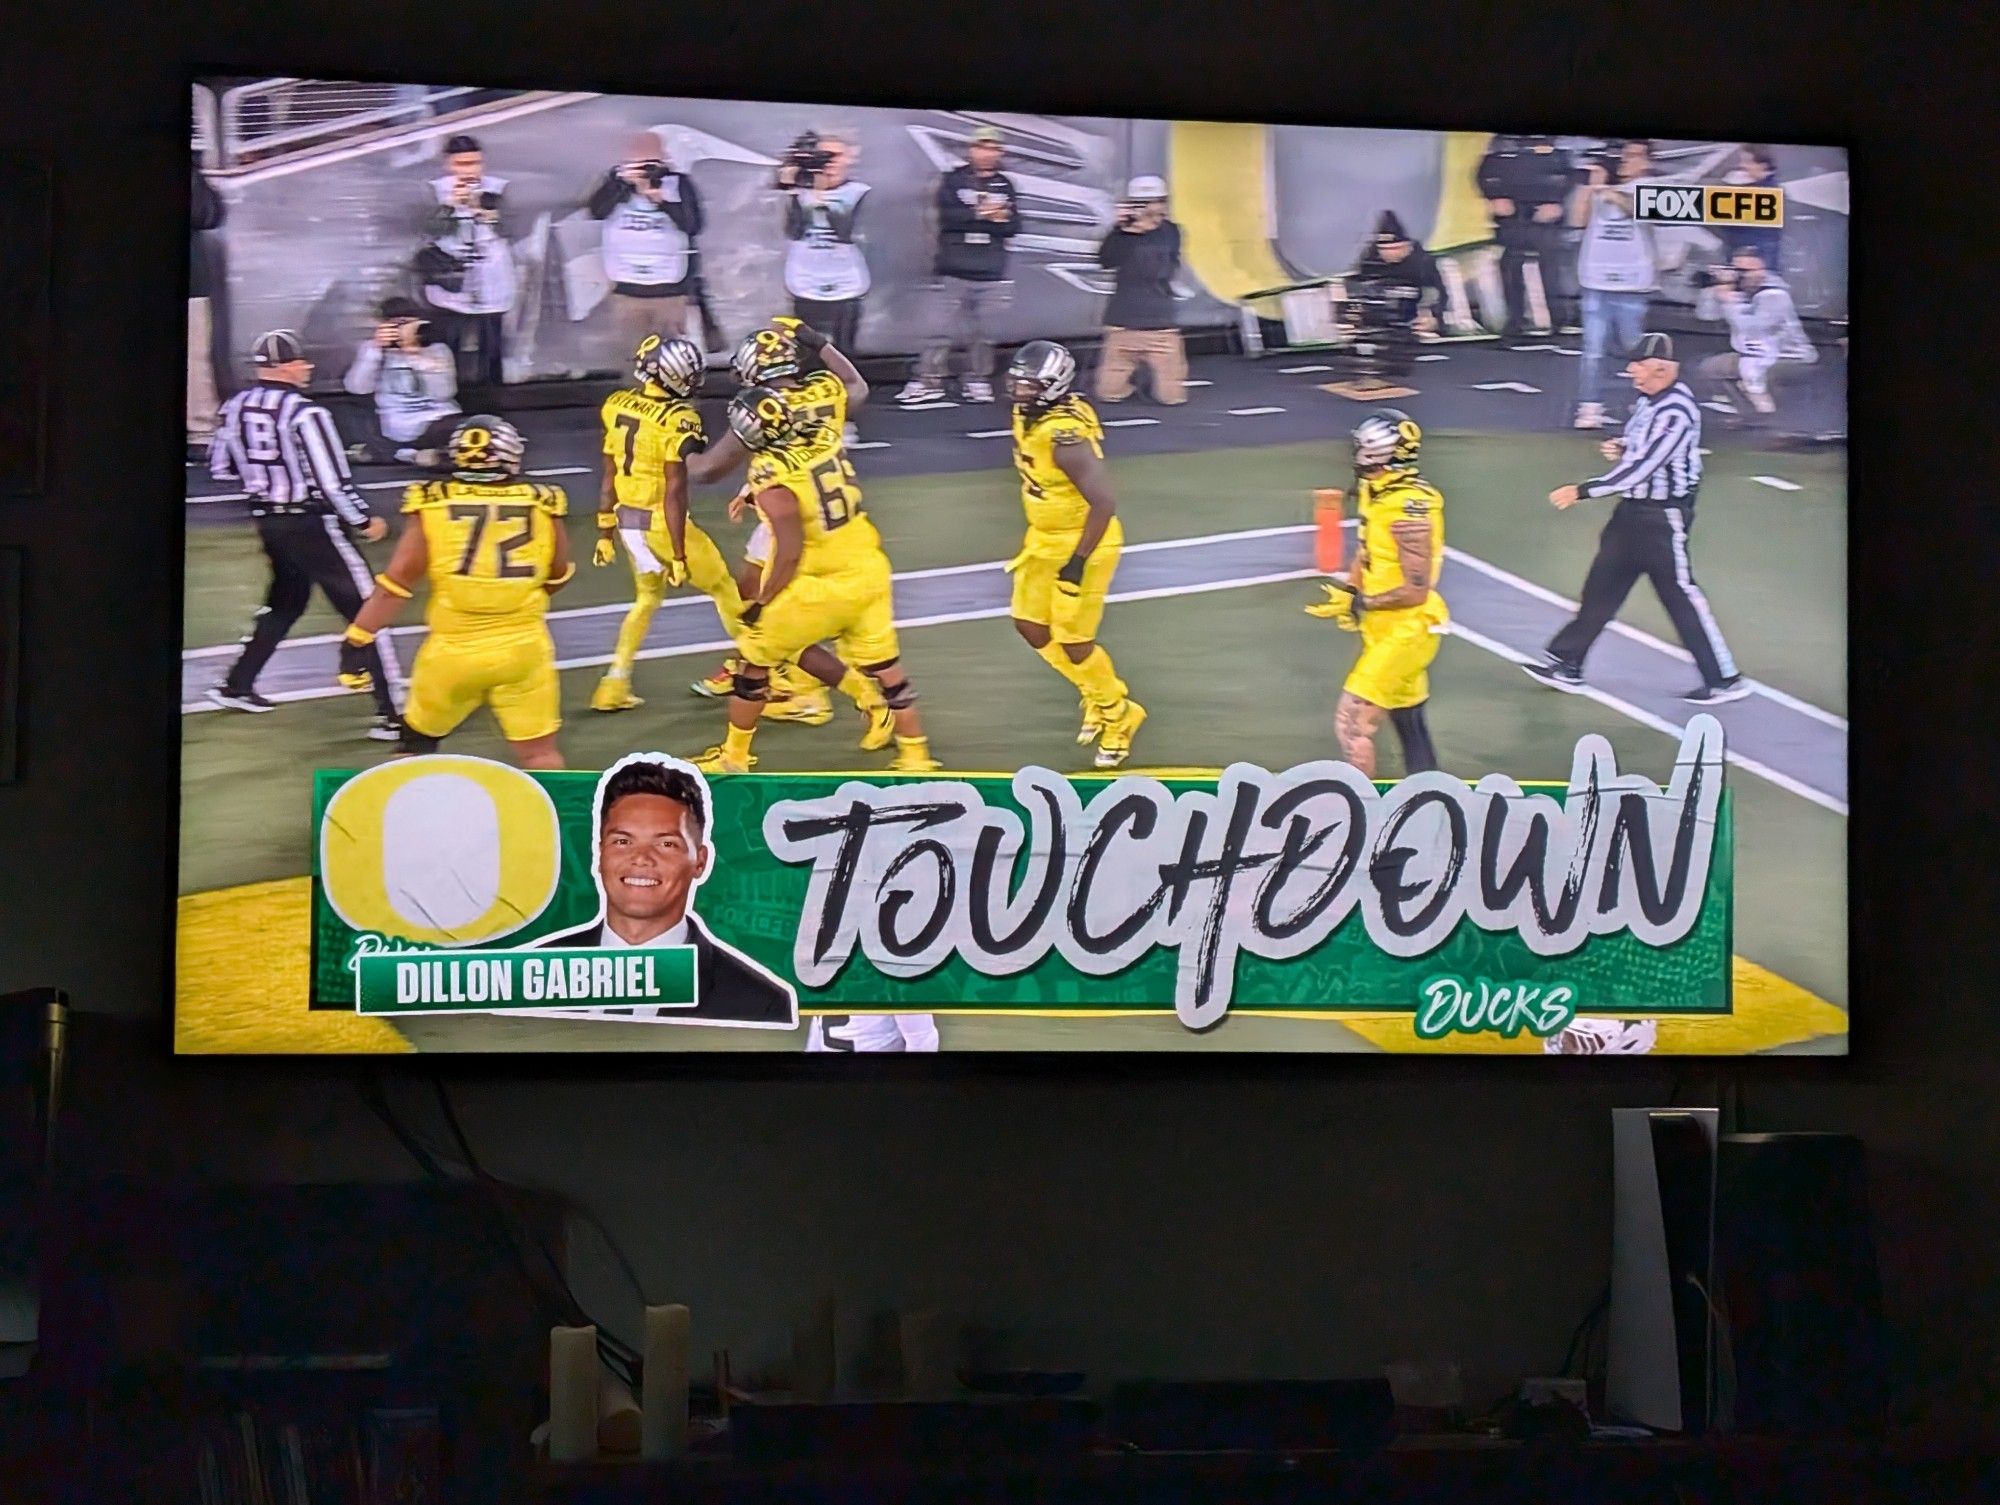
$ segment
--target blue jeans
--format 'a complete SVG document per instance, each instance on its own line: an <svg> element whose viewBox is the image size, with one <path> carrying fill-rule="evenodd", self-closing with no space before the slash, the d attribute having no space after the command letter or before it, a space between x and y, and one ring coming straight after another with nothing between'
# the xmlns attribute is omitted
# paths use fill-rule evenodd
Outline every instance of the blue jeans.
<svg viewBox="0 0 2000 1505"><path fill-rule="evenodd" d="M1583 331L1579 401L1601 403L1605 400L1605 361L1608 344L1614 340L1621 357L1635 347L1643 331L1650 295L1645 292L1618 292L1583 288L1580 293Z"/></svg>

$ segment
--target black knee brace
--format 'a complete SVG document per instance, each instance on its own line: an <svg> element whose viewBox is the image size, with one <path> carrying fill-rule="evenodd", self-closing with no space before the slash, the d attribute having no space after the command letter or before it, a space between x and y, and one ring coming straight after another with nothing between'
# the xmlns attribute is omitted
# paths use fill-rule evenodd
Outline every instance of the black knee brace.
<svg viewBox="0 0 2000 1505"><path fill-rule="evenodd" d="M1436 770L1439 765L1429 731L1424 706L1420 705L1390 710L1389 716L1403 749L1405 771L1410 774Z"/></svg>
<svg viewBox="0 0 2000 1505"><path fill-rule="evenodd" d="M436 752L442 739L421 734L404 721L400 729L398 741L400 750L407 755L425 755Z"/></svg>
<svg viewBox="0 0 2000 1505"><path fill-rule="evenodd" d="M766 702L769 697L769 680L768 671L760 670L754 675L740 670L732 676L732 691L735 696L753 702Z"/></svg>
<svg viewBox="0 0 2000 1505"><path fill-rule="evenodd" d="M883 686L884 703L892 710L897 711L908 709L916 705L918 694L912 682L907 678L893 688Z"/></svg>

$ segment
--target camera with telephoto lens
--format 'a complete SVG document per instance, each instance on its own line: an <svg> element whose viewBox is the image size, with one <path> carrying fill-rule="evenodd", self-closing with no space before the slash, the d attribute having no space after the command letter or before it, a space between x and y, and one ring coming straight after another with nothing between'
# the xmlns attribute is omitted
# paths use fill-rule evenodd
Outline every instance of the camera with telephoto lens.
<svg viewBox="0 0 2000 1505"><path fill-rule="evenodd" d="M799 134L787 148L782 159L782 165L791 169L797 182L806 182L817 177L830 163L833 154L823 146L820 137L816 132L808 130Z"/></svg>

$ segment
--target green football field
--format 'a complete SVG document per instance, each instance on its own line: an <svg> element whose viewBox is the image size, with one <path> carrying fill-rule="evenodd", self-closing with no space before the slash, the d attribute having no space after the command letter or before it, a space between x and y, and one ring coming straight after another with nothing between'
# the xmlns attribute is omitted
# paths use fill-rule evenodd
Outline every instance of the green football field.
<svg viewBox="0 0 2000 1505"><path fill-rule="evenodd" d="M1216 766L1243 759L1275 768L1334 753L1330 713L1357 640L1299 610L1318 595L1310 579L1113 604L1102 637L1136 696L1151 709L1132 766ZM1695 566L1744 672L1833 716L1846 715L1846 533L1844 456L1719 450L1710 457L1692 549ZM197 714L184 719L181 893L194 894L306 873L311 770L373 764L390 750L361 739L366 701L344 697L291 702L268 716ZM1846 819L1755 774L1731 770L1737 820L1736 952L1838 1005L1846 1002ZM1602 468L1592 440L1569 435L1429 435L1424 471L1444 491L1449 545L1536 586L1574 598L1609 503L1558 513L1544 500L1550 487ZM1087 766L1087 751L1074 746L1075 696L998 618L908 628L902 642L935 752L954 770ZM1506 658L1457 637L1445 641L1432 674L1431 722L1444 767L1469 778L1498 769L1522 779L1564 779L1579 735L1605 734L1623 767L1665 779L1675 742L1595 701L1540 691ZM1344 442L1145 456L1112 461L1128 543L1303 524L1315 485L1351 485ZM990 470L872 480L857 456L869 506L900 572L1009 558L1022 526L1013 472L999 443ZM563 746L571 767L599 767L638 748L692 754L718 740L724 710L685 689L718 655L706 652L642 661L634 678L643 709L611 717L587 710L598 667L565 672ZM264 562L248 525L192 526L187 539L186 645L233 643L263 593ZM857 768L887 761L857 753L846 717L825 728L767 725L756 740L762 770ZM583 566L557 609L628 599L627 569L590 567L591 485L573 491L572 540ZM1646 586L1639 586L1621 619L1672 643L1675 635ZM452 737L450 750L504 759L505 745L483 716ZM731 554L746 532L722 522L720 490L699 494L695 513ZM947 1047L977 1045L994 1021L954 1020ZM1005 1021L1008 1031L1045 1026L1052 1046L1079 1021ZM335 630L339 622L318 603L294 635ZM1384 732L1382 774L1401 772L1393 737ZM1240 1023L1322 1031L1339 1026L1247 1019ZM1297 568L1310 568L1310 535L1300 533ZM618 617L598 616L607 654Z"/></svg>

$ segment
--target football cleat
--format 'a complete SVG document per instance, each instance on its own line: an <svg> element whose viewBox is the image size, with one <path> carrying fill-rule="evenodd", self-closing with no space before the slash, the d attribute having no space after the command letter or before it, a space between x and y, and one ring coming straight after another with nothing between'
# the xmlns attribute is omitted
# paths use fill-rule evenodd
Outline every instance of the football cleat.
<svg viewBox="0 0 2000 1505"><path fill-rule="evenodd" d="M632 692L629 675L606 673L594 689L590 702L591 709L598 712L613 713L634 709L644 704L643 699Z"/></svg>
<svg viewBox="0 0 2000 1505"><path fill-rule="evenodd" d="M742 762L727 758L725 747L718 745L708 749L689 761L695 769L706 774L746 773L759 761L754 755Z"/></svg>
<svg viewBox="0 0 2000 1505"><path fill-rule="evenodd" d="M937 401L946 397L942 385L919 378L913 378L897 393L894 400L900 404L908 404Z"/></svg>
<svg viewBox="0 0 2000 1505"><path fill-rule="evenodd" d="M380 742L396 742L402 737L402 727L398 720L390 716L377 715L371 722L364 735L370 740Z"/></svg>
<svg viewBox="0 0 2000 1505"><path fill-rule="evenodd" d="M915 747L900 745L896 756L890 765L891 771L907 773L927 773L940 771L943 765L931 755L926 744L921 743Z"/></svg>
<svg viewBox="0 0 2000 1505"><path fill-rule="evenodd" d="M1135 700L1127 698L1116 714L1106 717L1093 764L1100 769L1114 768L1124 763L1130 754L1134 737L1148 715L1146 709Z"/></svg>
<svg viewBox="0 0 2000 1505"><path fill-rule="evenodd" d="M993 387L987 380L972 378L964 380L961 384L962 397L967 403L984 404L993 402Z"/></svg>
<svg viewBox="0 0 2000 1505"><path fill-rule="evenodd" d="M878 751L889 746L893 738L895 730L895 719L893 711L883 701L863 708L866 727L859 744L862 751Z"/></svg>
<svg viewBox="0 0 2000 1505"><path fill-rule="evenodd" d="M353 692L365 693L373 688L373 677L371 672L363 668L339 672L336 677L339 684L343 689Z"/></svg>
<svg viewBox="0 0 2000 1505"><path fill-rule="evenodd" d="M724 660L722 664L703 679L691 683L690 690L697 695L713 699L728 699L733 692L736 668L741 662L733 658Z"/></svg>
<svg viewBox="0 0 2000 1505"><path fill-rule="evenodd" d="M791 722L811 726L825 725L833 719L834 713L830 697L824 686L817 686L810 690L785 696L768 704L761 718L766 721Z"/></svg>
<svg viewBox="0 0 2000 1505"><path fill-rule="evenodd" d="M1076 737L1077 744L1087 746L1095 743L1104 729L1105 721L1102 710L1086 700L1081 703L1081 724Z"/></svg>
<svg viewBox="0 0 2000 1505"><path fill-rule="evenodd" d="M222 686L218 686L206 691L206 698L214 704L223 708L254 714L259 714L276 710L275 703L253 690L239 691Z"/></svg>

